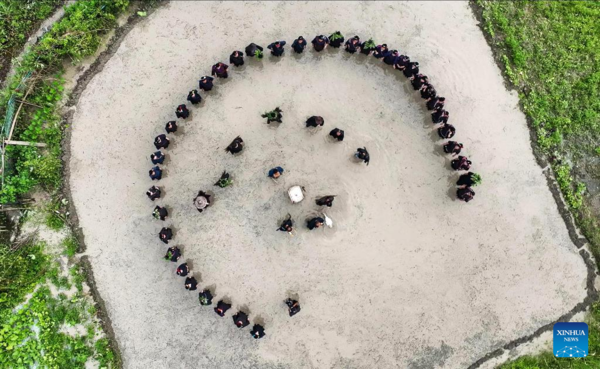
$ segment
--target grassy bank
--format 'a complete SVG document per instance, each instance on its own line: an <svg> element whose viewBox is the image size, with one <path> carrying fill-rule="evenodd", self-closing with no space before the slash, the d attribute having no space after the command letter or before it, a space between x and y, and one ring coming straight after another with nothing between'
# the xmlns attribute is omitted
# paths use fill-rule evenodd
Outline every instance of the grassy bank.
<svg viewBox="0 0 600 369"><path fill-rule="evenodd" d="M119 366L117 359L101 331L92 299L84 290L82 272L77 262L59 263L61 256L64 262L73 247L73 237L67 237L58 248L59 252L47 253L47 246L42 242L29 241L22 245L0 245L0 353L0 367L5 368L41 367L46 368L84 368L87 361L95 360L101 368L110 368Z"/></svg>
<svg viewBox="0 0 600 369"><path fill-rule="evenodd" d="M592 244L596 258L600 260L600 202L594 200L600 192L600 24L600 2L563 2L559 1L529 2L501 2L477 0L476 4L482 10L483 26L498 54L506 76L518 91L523 108L537 137L537 148L549 159L562 192L575 217L578 224Z"/></svg>
<svg viewBox="0 0 600 369"><path fill-rule="evenodd" d="M0 80L4 79L10 66L11 59L17 55L23 47L29 37L38 27L43 20L50 16L55 9L64 1L62 0L3 0L0 4Z"/></svg>
<svg viewBox="0 0 600 369"><path fill-rule="evenodd" d="M600 2L562 2L558 1L528 2L523 1L503 2L477 0L474 5L481 13L484 29L508 80L519 93L521 104L535 135L537 152L548 158L564 197L578 225L590 242L596 260L600 260L600 204L597 200L600 189L600 21ZM590 356L584 359L556 359L550 352L534 357L524 357L514 362L506 364L502 368L600 368L600 323L600 305L596 304L589 315L590 333Z"/></svg>
<svg viewBox="0 0 600 369"><path fill-rule="evenodd" d="M87 0L74 3L65 9L65 15L23 57L0 96L0 115L4 117L10 97L14 96L18 102L25 100L17 119L12 140L45 143L47 147L21 146L6 146L6 164L4 174L4 184L0 190L0 204L19 203L33 191L42 190L52 196L35 209L37 226L41 225L46 231L63 229L67 219L66 206L60 195L63 180L61 143L64 129L61 117L62 102L64 98L64 81L61 77L67 64L75 64L96 52L106 34L117 26L117 17L129 7L129 0ZM103 334L94 303L85 287L81 268L74 256L78 247L74 237L69 237L60 245L47 246L44 242L33 239L23 244L0 245L0 368L15 368L35 366L53 368L81 368L94 359L102 368L118 367L119 363L107 339ZM23 84L23 76L30 76Z"/></svg>

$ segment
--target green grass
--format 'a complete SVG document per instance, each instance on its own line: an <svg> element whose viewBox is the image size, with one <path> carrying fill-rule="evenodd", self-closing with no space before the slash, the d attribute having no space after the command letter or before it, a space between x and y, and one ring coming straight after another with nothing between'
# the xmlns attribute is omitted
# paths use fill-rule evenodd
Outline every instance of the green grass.
<svg viewBox="0 0 600 369"><path fill-rule="evenodd" d="M523 108L537 136L537 147L549 160L562 193L579 226L590 241L596 260L600 260L600 210L591 205L591 196L583 181L600 184L600 67L600 2L540 1L520 1L508 2L477 0L475 5L482 10L483 28L490 38L507 78L518 91ZM596 303L588 317L590 328L590 356L584 359L555 359L551 352L533 357L524 357L502 367L511 369L550 368L600 368L600 306Z"/></svg>
<svg viewBox="0 0 600 369"><path fill-rule="evenodd" d="M552 369L565 368L576 368L580 369L589 368L600 368L600 303L597 303L592 306L591 313L587 316L587 321L589 328L589 355L585 358L557 358L550 352L546 352L539 355L522 357L515 361L507 363L501 366L502 369L527 369L548 368Z"/></svg>
<svg viewBox="0 0 600 369"><path fill-rule="evenodd" d="M31 33L34 32L41 22L49 16L63 2L60 0L4 0L0 2L0 80L8 70L11 60L19 51L23 47Z"/></svg>
<svg viewBox="0 0 600 369"><path fill-rule="evenodd" d="M591 197L583 180L600 184L600 95L600 6L600 2L539 1L531 2L520 1L502 2L477 0L476 5L481 8L484 21L483 28L489 35L503 65L506 76L519 91L523 108L537 135L537 147L549 158L560 188L580 227L591 242L596 257L600 258L600 209L591 207Z"/></svg>
<svg viewBox="0 0 600 369"><path fill-rule="evenodd" d="M89 299L83 296L83 287L84 277L78 264L72 265L67 274L59 272L58 263L51 260L61 254L68 254L77 247L75 238L69 235L62 244L56 256L44 254L45 245L41 243L26 244L14 251L5 246L0 246L0 368L19 368L36 366L46 368L84 368L86 361L91 358L97 360L101 368L114 368L119 366L118 360L106 338L96 338L96 331L101 329L94 320L97 313L95 306L89 303ZM64 333L61 328L84 324L86 334L74 337ZM49 283L63 291L54 296L50 293ZM74 285L78 290L72 297L68 297L65 293ZM27 301L26 294L34 293Z"/></svg>
<svg viewBox="0 0 600 369"><path fill-rule="evenodd" d="M0 203L14 202L38 186L51 193L59 189L62 184L62 151L61 142L63 135L60 113L60 103L63 98L64 81L61 77L65 61L75 63L94 53L101 43L102 37L117 25L116 17L126 9L129 4L129 0L88 0L77 2L66 8L64 17L54 25L30 51L25 54L13 77L8 81L7 86L0 94L0 116L4 118L7 100L15 92L20 99L28 88L16 89L24 74L33 72L28 84L34 86L27 100L34 105L25 105L19 115L13 139L32 142L42 142L48 144L47 148L42 149L28 146L7 146L7 164L4 186L0 190ZM64 224L55 215L48 217L48 225L55 230Z"/></svg>

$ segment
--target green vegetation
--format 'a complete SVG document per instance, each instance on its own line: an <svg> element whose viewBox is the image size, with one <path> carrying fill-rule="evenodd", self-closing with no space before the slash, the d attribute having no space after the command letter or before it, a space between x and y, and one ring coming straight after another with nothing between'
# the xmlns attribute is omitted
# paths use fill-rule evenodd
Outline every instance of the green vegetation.
<svg viewBox="0 0 600 369"><path fill-rule="evenodd" d="M477 0L475 5L482 11L483 27L488 34L502 64L507 77L519 92L523 108L537 136L537 147L549 158L559 186L579 225L592 244L596 258L600 261L600 209L592 207L584 181L600 184L600 164L597 160L600 146L600 21L600 3L580 1L501 2Z"/></svg>
<svg viewBox="0 0 600 369"><path fill-rule="evenodd" d="M559 186L577 222L591 243L596 260L600 260L600 209L592 207L584 181L600 184L600 165L598 158L600 151L600 21L600 2L528 1L506 2L476 0L475 4L482 12L483 26L493 45L506 76L519 92L523 108L537 136L537 146L549 159ZM549 352L533 357L524 357L506 364L502 368L521 369L546 368L600 368L600 305L596 303L588 316L590 354L587 358L575 359L557 359Z"/></svg>
<svg viewBox="0 0 600 369"><path fill-rule="evenodd" d="M51 28L23 57L16 69L15 75L8 80L5 89L0 92L0 115L4 118L9 98L14 94L17 100L25 100L16 123L12 140L46 143L45 149L32 146L7 146L6 151L7 164L5 168L4 186L0 189L0 203L14 202L38 187L54 195L44 206L46 225L52 229L62 229L67 221L67 202L56 195L62 184L62 148L63 128L59 109L64 94L63 65L65 61L76 63L97 51L104 35L116 26L116 17L128 7L129 0L87 0L77 2L66 8L64 17ZM45 244L30 242L23 245L0 246L0 368L38 367L53 368L83 368L90 358L96 358L101 368L116 367L119 363L107 339L98 335L99 327L95 317L97 313L89 298L83 295L84 276L79 265L73 263L68 270L61 269L56 255L49 255ZM33 26L24 20L43 19L61 0L10 0L0 3L0 27L1 53L16 47L20 41L13 33L27 34ZM77 240L70 235L61 245L61 253L71 259L78 250ZM30 75L24 86L17 89L24 76Z"/></svg>
<svg viewBox="0 0 600 369"><path fill-rule="evenodd" d="M52 13L62 2L62 0L3 0L0 4L0 77L1 80L7 72L12 58L23 47L31 33L37 28L42 21L52 14Z"/></svg>
<svg viewBox="0 0 600 369"><path fill-rule="evenodd" d="M79 265L75 264L68 271L61 272L57 262L51 261L59 255L47 256L42 252L46 247L43 243L28 243L13 251L4 246L0 247L0 368L16 368L37 366L47 368L84 368L87 360L94 357L99 363L101 368L112 368L118 366L118 361L107 339L97 335L96 309L83 294L83 277ZM61 253L67 255L74 253L78 242L70 235L62 244ZM51 284L59 292L52 294ZM67 331L79 327L73 334Z"/></svg>
<svg viewBox="0 0 600 369"><path fill-rule="evenodd" d="M600 368L600 303L597 303L592 306L591 312L588 316L587 323L589 326L589 355L585 358L555 358L551 351L535 356L524 356L515 361L504 364L501 369L528 369L549 368L553 369L557 368Z"/></svg>
<svg viewBox="0 0 600 369"><path fill-rule="evenodd" d="M65 9L65 16L50 29L43 37L24 57L0 98L0 113L4 116L7 102L12 93L17 93L17 99L22 99L29 87L15 91L23 76L31 71L32 75L28 82L31 92L27 97L28 105L24 106L17 120L13 140L47 143L47 148L42 149L30 146L8 146L6 150L8 164L6 170L4 186L0 190L0 203L15 202L18 197L29 193L34 187L39 185L49 192L57 190L62 182L61 142L62 130L59 106L63 96L64 81L61 76L65 59L75 63L94 53L100 44L103 35L116 26L116 16L127 8L129 0L89 0L75 3ZM55 227L59 227L60 221L56 219L49 219L48 223Z"/></svg>

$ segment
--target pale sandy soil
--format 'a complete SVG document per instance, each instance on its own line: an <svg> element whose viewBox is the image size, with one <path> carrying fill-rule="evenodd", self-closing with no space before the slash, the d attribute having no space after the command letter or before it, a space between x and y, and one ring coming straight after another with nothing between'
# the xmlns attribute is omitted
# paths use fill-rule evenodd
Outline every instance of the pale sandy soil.
<svg viewBox="0 0 600 369"><path fill-rule="evenodd" d="M465 367L496 348L558 318L584 298L586 269L569 237L541 170L532 155L525 119L517 106L517 95L506 90L487 45L466 2L354 3L234 3L172 2L129 33L118 50L82 95L73 120L70 163L72 196L76 206L99 291L105 300L127 368L397 368ZM371 58L333 49L319 55L311 51L296 57L289 48L282 59L267 57L261 62L249 62L239 70L231 66L231 79L219 82L173 138L161 184L166 194L158 203L168 205L176 239L203 285L216 288L216 300L225 297L264 323L268 335L258 342L232 324L230 312L224 319L197 304L197 294L184 291L182 279L174 274L175 265L161 259L166 249L156 236L162 224L150 218L153 205L143 193L152 184L147 175L152 142L201 75L209 73L211 64L254 41L265 46L278 38L290 42L301 33L307 39L337 30L385 42L410 55L449 101L450 118L484 182L472 204L455 202L453 184L459 175L451 171L422 102L404 77ZM288 211L298 223L317 210L313 197L327 194L339 195L328 214L335 220L335 228L309 232L301 227L293 238L274 230ZM200 215L191 205L199 188L214 192L214 206ZM292 183L306 186L308 200L292 207L284 192ZM284 123L278 127L265 125L259 114L276 106L284 109ZM290 320L281 301L290 293L298 294L304 310ZM241 157L231 157L222 150L238 134L248 143ZM326 128L312 135L302 125L309 115L323 115ZM353 162L352 153L358 146L368 146L373 160L369 167ZM236 184L223 190L212 186L224 168L232 173ZM266 171L277 164L287 169L279 185L266 179ZM347 130L344 143L330 143L326 133L335 126Z"/></svg>

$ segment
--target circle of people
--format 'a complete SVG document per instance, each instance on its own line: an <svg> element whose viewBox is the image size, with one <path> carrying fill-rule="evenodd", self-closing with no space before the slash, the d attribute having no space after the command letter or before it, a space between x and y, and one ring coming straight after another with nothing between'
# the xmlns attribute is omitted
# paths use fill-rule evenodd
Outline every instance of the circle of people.
<svg viewBox="0 0 600 369"><path fill-rule="evenodd" d="M471 201L475 194L472 188L481 182L481 178L477 173L469 172L472 162L465 156L460 156L464 144L450 140L456 133L455 127L448 123L450 113L444 109L446 98L438 95L427 76L419 73L419 62L411 61L408 56L400 54L398 50L389 49L386 44L376 45L372 39L362 42L358 35L346 40L339 31L329 36L318 35L311 42L315 51L320 52L329 47L340 48L343 43L345 51L351 54L358 52L365 55L371 55L404 74L426 102L427 109L433 112L431 116L433 124L441 124L437 129L439 137L448 141L443 145L444 152L452 156L451 167L457 171L469 171L460 176L457 182L457 198L465 202ZM149 155L154 166L149 172L151 180L161 180L163 171L159 165L164 163L165 155L160 149L167 149L171 141L166 134L160 134L153 140L157 151ZM263 47L252 43L245 48L245 52L235 50L230 56L230 63L237 67L244 65L244 57L260 59L264 58ZM214 78L228 78L228 65L222 62L218 62L212 66L211 76L202 76L199 81L199 89L206 92L212 90ZM184 287L190 291L198 290L198 283L186 262L177 267L176 274L185 278ZM202 190L192 202L200 213L211 205L211 196ZM233 155L241 153L244 147L244 140L239 135L224 149ZM244 328L250 324L248 313L240 310L232 317L237 328ZM282 123L283 111L278 108L261 115L269 124L273 122ZM284 53L285 41L276 41L267 46L274 57L281 57ZM290 317L300 312L300 304L296 299L288 298L284 301ZM213 296L211 290L207 288L199 292L199 301L202 306L212 305ZM170 246L164 258L175 263L181 259L181 250L176 246ZM295 53L302 54L308 43L301 35L290 45ZM231 307L231 303L219 299L214 310L222 318ZM370 154L364 146L356 150L355 157L368 165L370 161ZM234 183L230 175L225 170L215 185L224 188ZM172 228L163 227L159 234L159 239L167 245L173 237ZM164 221L169 216L166 207L156 206L153 211L153 217ZM323 127L325 120L319 116L312 116L306 122L306 127ZM312 230L323 226L324 218L314 217L307 220L307 228ZM187 99L191 104L196 105L203 101L200 93L195 89L189 92ZM293 222L289 214L277 230L293 233ZM261 324L254 324L250 334L257 339L264 337L266 332ZM153 185L145 194L153 201L161 197L161 188ZM336 196L330 195L315 200L317 205L331 207ZM176 118L187 119L190 113L185 104L181 104L176 109ZM276 181L285 171L282 167L277 166L268 171L268 177ZM328 133L334 140L343 141L345 132L337 127ZM168 121L165 127L167 135L176 132L178 127L176 121Z"/></svg>

